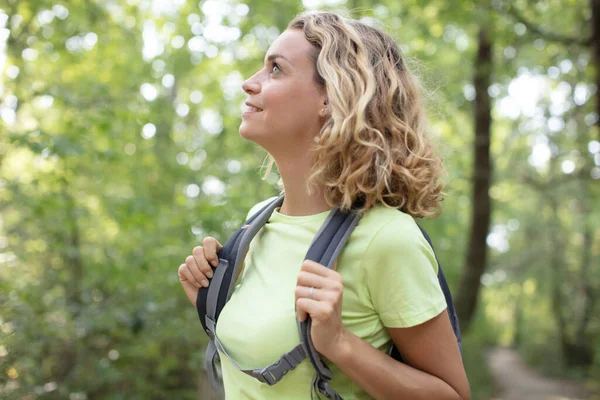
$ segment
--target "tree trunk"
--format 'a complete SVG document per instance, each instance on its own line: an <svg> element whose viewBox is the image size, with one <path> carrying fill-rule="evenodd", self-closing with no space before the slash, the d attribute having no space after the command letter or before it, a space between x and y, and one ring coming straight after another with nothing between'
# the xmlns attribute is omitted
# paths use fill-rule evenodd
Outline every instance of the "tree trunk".
<svg viewBox="0 0 600 400"><path fill-rule="evenodd" d="M570 341L567 332L567 322L563 310L564 298L563 296L562 285L564 281L563 271L564 261L563 256L565 248L560 225L558 226L552 224L546 244L546 249L549 253L551 257L549 265L550 269L551 295L551 303L552 313L557 326L560 341L561 351L564 361L567 361L570 345ZM552 219L556 224L560 224L558 216L558 201L549 194L548 199L551 211Z"/></svg>
<svg viewBox="0 0 600 400"><path fill-rule="evenodd" d="M582 200L581 215L581 221L584 227L583 234L583 241L581 255L580 277L582 286L582 295L583 299L582 314L575 333L575 342L565 359L568 366L577 366L588 367L592 364L594 356L594 350L593 341L589 334L588 329L595 308L596 292L590 272L590 268L592 264L592 250L594 243L594 232L587 218L590 212L589 199L589 195L586 182L582 182L580 195Z"/></svg>
<svg viewBox="0 0 600 400"><path fill-rule="evenodd" d="M489 195L491 176L490 147L491 127L491 103L488 91L491 79L493 60L491 36L486 27L481 25L478 40L478 50L474 66L474 84L476 96L474 107L475 130L474 151L474 163L471 224L469 245L465 268L457 294L456 308L461 327L466 332L472 319L477 305L480 288L480 280L486 266L487 246L486 241L490 223L491 209L491 201Z"/></svg>
<svg viewBox="0 0 600 400"><path fill-rule="evenodd" d="M67 207L65 211L67 215L66 227L68 231L68 241L64 255L65 263L70 268L70 276L69 280L65 285L65 289L67 300L67 305L71 314L72 319L76 321L82 310L82 285L84 265L81 253L80 234L77 218L77 211L75 202L69 191L69 187L65 183L65 188L63 193Z"/></svg>
<svg viewBox="0 0 600 400"><path fill-rule="evenodd" d="M70 322L77 324L78 318L82 311L82 289L83 271L84 267L81 253L80 234L77 218L77 211L75 202L69 191L69 185L65 180L64 185L63 194L65 201L65 211L66 215L65 228L68 233L65 236L66 241L63 255L64 263L69 269L70 275L68 280L64 284L67 311L70 316ZM60 357L60 361L53 372L53 378L61 383L67 379L79 361L79 344L76 337L69 337L63 341L59 350Z"/></svg>
<svg viewBox="0 0 600 400"><path fill-rule="evenodd" d="M590 268L592 261L593 232L588 223L586 226L583 234L584 238L582 251L581 274L581 278L583 286L583 298L584 302L581 320L577 330L576 335L578 341L585 341L588 327L590 321L594 310L596 296L592 278L590 275Z"/></svg>

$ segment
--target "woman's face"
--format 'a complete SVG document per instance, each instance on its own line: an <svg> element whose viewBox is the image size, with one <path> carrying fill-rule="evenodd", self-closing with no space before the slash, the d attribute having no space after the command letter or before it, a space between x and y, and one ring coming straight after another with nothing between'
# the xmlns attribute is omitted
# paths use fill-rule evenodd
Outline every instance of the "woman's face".
<svg viewBox="0 0 600 400"><path fill-rule="evenodd" d="M258 144L274 156L292 151L305 151L312 145L314 137L318 134L323 123L323 109L326 105L326 92L314 82L315 66L309 58L309 52L312 47L301 30L285 30L271 45L265 57L264 67L243 83L242 88L248 95L246 102L260 109L260 112L252 107L246 107L239 130L242 137Z"/></svg>

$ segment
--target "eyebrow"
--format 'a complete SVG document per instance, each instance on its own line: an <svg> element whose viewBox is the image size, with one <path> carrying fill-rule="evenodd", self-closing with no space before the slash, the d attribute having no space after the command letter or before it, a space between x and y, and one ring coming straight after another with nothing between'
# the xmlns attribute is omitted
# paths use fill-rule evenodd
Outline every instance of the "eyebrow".
<svg viewBox="0 0 600 400"><path fill-rule="evenodd" d="M278 58L282 58L288 62L288 63L292 64L290 60L281 54L276 53L268 55L266 61L269 62L274 60Z"/></svg>

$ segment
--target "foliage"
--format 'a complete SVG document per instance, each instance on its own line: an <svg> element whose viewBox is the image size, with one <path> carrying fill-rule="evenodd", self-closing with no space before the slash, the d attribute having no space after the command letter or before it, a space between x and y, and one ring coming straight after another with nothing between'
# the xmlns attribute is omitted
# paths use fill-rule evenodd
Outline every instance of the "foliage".
<svg viewBox="0 0 600 400"><path fill-rule="evenodd" d="M208 235L223 239L236 228L253 204L276 193L273 176L267 181L260 180L263 151L239 137L241 82L260 66L266 49L302 5L286 0L171 2L136 0L126 2L22 0L6 0L0 4L0 38L7 38L0 87L0 383L0 397L10 399L115 399L208 398L201 369L205 339L195 312L180 289L176 269L192 248ZM356 17L377 18L399 43L427 87L432 129L447 163L450 185L442 217L425 223L453 288L461 274L469 224L473 93L471 66L478 23L494 24L495 72L489 91L495 101L492 149L495 171L491 195L494 201L493 228L488 240L492 252L477 320L465 340L465 361L477 399L489 394L489 377L482 365L484 347L499 342L509 344L520 338L518 345L531 361L544 364L548 359L534 356L542 343L553 343L553 354L561 356L552 305L552 277L559 279L563 313L569 338L576 338L576 328L583 317L586 287L598 291L600 275L598 268L583 268L586 256L594 267L600 258L599 207L600 148L597 115L593 110L594 74L587 48L553 41L528 28L515 17L514 10L526 10L518 15L567 36L586 36L587 2L572 0L567 8L558 1L513 1L511 10L502 2L441 1L365 2L354 0L346 4ZM600 354L600 323L597 303L584 332L596 354ZM600 375L599 357L584 371L591 380Z"/></svg>
<svg viewBox="0 0 600 400"><path fill-rule="evenodd" d="M492 398L494 386L488 364L487 354L489 349L498 343L496 336L498 331L493 328L487 320L485 312L481 309L476 314L472 328L462 337L463 355L463 359L466 371L471 387L471 399L487 399Z"/></svg>

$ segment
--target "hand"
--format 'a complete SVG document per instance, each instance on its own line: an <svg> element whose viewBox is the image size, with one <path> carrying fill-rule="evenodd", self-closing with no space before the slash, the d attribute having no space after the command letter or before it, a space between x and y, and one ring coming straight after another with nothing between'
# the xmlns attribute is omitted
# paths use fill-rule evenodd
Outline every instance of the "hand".
<svg viewBox="0 0 600 400"><path fill-rule="evenodd" d="M180 265L178 271L179 279L187 296L191 303L195 306L199 287L208 287L209 284L208 279L212 278L213 274L210 265L216 267L219 263L217 252L223 247L215 238L207 237L203 241L203 246L197 246L192 250L192 254L185 259L185 263Z"/></svg>
<svg viewBox="0 0 600 400"><path fill-rule="evenodd" d="M304 321L309 314L312 320L311 332L312 340L316 350L332 361L343 349L347 333L343 325L341 317L343 284L341 275L337 272L326 267L310 260L305 260L300 271L295 292L296 313L299 320ZM310 289L313 288L311 297Z"/></svg>

